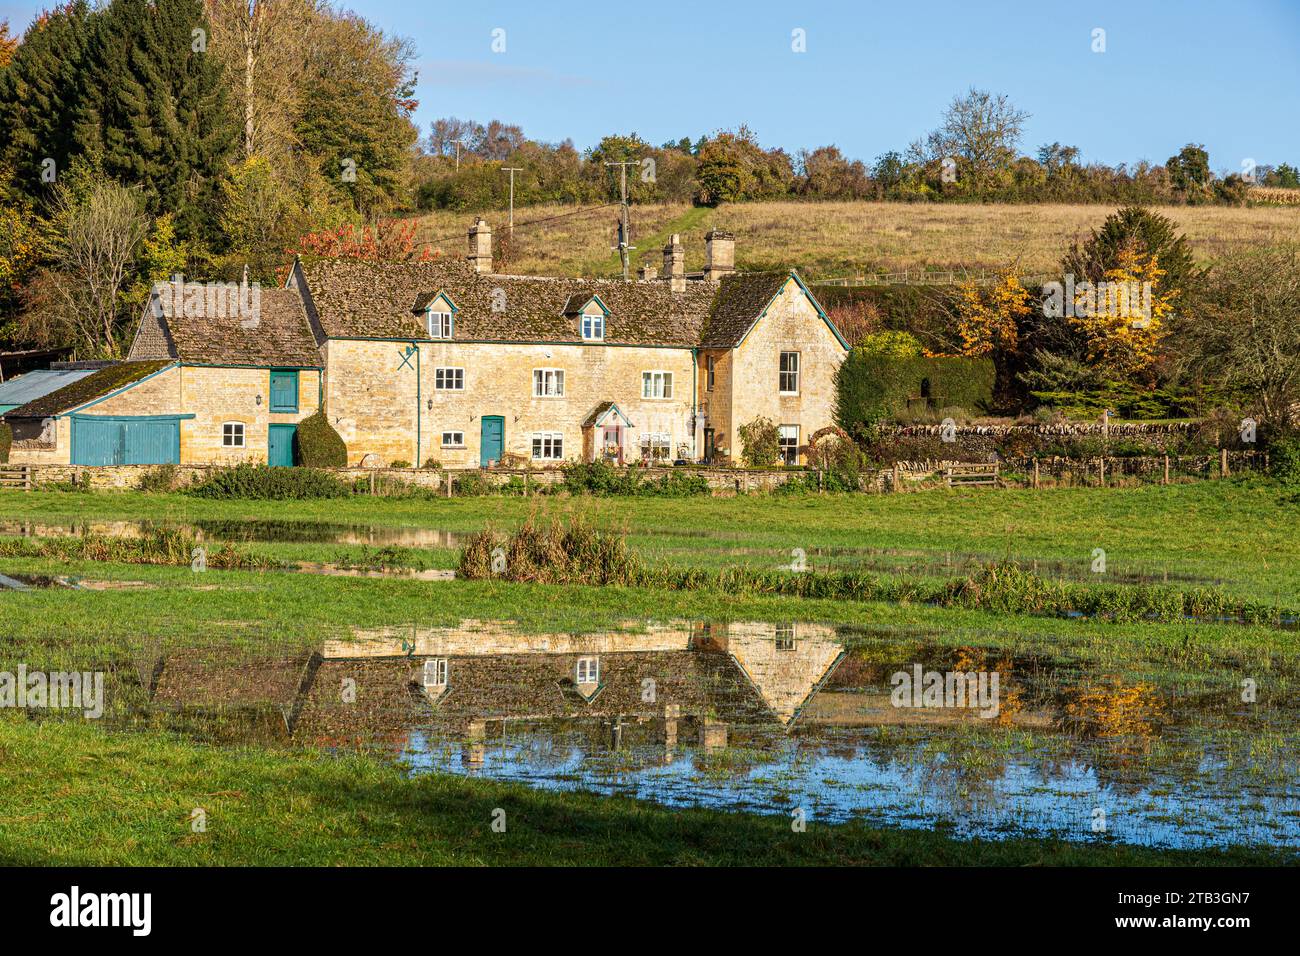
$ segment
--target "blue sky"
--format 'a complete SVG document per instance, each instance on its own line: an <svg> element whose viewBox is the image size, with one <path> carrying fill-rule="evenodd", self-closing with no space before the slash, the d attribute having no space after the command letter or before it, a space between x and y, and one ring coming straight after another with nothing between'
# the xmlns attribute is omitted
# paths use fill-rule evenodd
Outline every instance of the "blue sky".
<svg viewBox="0 0 1300 956"><path fill-rule="evenodd" d="M637 132L652 144L748 124L765 144L794 149L835 143L849 156L869 160L891 148L901 149L933 127L953 95L974 86L1002 93L1031 115L1021 147L1027 153L1054 140L1081 147L1084 161L1163 161L1190 140L1205 144L1216 171L1238 171L1243 160L1300 163L1300 0L1130 0L1123 2L896 0L797 4L770 0L666 2L408 2L404 0L354 0L349 6L389 31L409 36L419 52L419 125L445 115L519 123L532 138L590 146L608 132ZM23 27L45 2L0 0L0 17ZM792 30L805 30L807 52L792 52ZM1093 52L1093 30L1105 30L1105 52ZM505 52L491 51L495 29L504 30Z"/></svg>

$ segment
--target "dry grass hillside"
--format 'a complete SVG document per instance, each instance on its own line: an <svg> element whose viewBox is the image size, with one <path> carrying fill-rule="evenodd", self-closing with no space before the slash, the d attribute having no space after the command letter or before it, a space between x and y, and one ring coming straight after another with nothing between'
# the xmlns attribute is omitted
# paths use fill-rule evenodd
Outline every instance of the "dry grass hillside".
<svg viewBox="0 0 1300 956"><path fill-rule="evenodd" d="M1014 259L1028 273L1052 272L1069 240L1100 224L1113 207L1102 205L951 205L856 202L799 203L773 202L724 205L713 210L680 205L632 206L633 265L644 260L661 267L661 249L671 231L681 233L686 246L688 270L703 268L705 232L717 226L737 234L737 267L750 270L794 265L810 278L823 279L874 272L992 268ZM619 269L615 246L616 206L573 215L574 207L543 206L517 209L515 240L506 247L511 272L530 274L614 275ZM1161 208L1188 236L1199 259L1210 260L1233 248L1296 239L1300 234L1300 207L1178 207ZM462 254L473 213L437 212L424 217L421 236L450 254ZM499 243L506 235L504 210L486 210L481 213L493 227Z"/></svg>

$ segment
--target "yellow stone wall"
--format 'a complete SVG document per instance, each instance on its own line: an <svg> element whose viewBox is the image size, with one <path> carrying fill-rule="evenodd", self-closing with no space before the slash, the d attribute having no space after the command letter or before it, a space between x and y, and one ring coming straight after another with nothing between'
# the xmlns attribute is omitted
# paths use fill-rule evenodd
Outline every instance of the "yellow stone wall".
<svg viewBox="0 0 1300 956"><path fill-rule="evenodd" d="M299 370L299 411L295 413L270 413L270 369L179 366L169 368L83 410L86 415L114 416L195 415L181 421L180 463L231 463L242 460L266 462L270 423L294 424L314 413L319 406L320 376L319 370ZM71 455L70 418L57 419L56 446L52 451L22 450L22 463L69 463ZM245 425L245 449L222 447L223 423L239 421Z"/></svg>
<svg viewBox="0 0 1300 956"><path fill-rule="evenodd" d="M797 283L791 280L741 345L733 351L730 369L731 407L734 411L724 428L733 461L739 462L743 450L736 429L763 415L777 425L799 425L799 446L804 447L814 432L833 423L836 393L835 371L848 354ZM779 356L782 351L800 352L800 378L798 395L779 395Z"/></svg>
<svg viewBox="0 0 1300 956"><path fill-rule="evenodd" d="M582 422L600 401L614 401L634 424L625 438L625 461L639 459L641 432L669 433L674 456L682 443L694 450L689 426L694 368L691 349L606 346L418 342L420 445L416 460L417 382L415 357L404 366L402 357L409 342L334 340L327 343L326 412L348 447L349 464L358 465L370 454L382 466L398 460L420 464L431 458L448 467L478 466L483 415L503 416L506 452L530 458L533 432L560 432L566 460L583 456ZM675 376L672 400L642 400L642 371L667 370ZM552 368L565 370L565 396L533 397L533 369ZM439 391L434 388L437 367L464 368L464 391ZM440 440L444 430L464 433L465 448L442 448Z"/></svg>

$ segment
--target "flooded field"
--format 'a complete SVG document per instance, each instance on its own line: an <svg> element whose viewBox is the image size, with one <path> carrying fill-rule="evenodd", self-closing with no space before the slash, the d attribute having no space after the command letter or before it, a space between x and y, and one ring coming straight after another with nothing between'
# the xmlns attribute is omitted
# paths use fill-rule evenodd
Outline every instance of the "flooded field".
<svg viewBox="0 0 1300 956"><path fill-rule="evenodd" d="M1065 660L948 646L860 629L802 622L670 621L642 628L583 634L525 632L502 622L466 621L454 628L357 629L296 655L264 657L227 647L137 648L134 665L114 673L110 728L176 730L207 743L377 751L398 760L412 774L442 772L516 781L540 788L631 795L671 806L704 806L786 816L802 813L810 823L859 819L874 825L941 829L962 837L1054 836L1073 841L1111 840L1160 847L1260 845L1300 848L1300 707L1261 688L1247 695L1235 681L1196 690L1130 681Z"/></svg>

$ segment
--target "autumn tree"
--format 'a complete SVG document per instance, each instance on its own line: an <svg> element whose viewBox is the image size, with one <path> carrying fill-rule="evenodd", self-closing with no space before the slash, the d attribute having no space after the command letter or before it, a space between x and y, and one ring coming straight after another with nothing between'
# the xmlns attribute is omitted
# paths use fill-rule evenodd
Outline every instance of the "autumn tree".
<svg viewBox="0 0 1300 956"><path fill-rule="evenodd" d="M1068 320L1083 336L1088 361L1106 372L1127 380L1146 376L1156 361L1158 349L1167 332L1167 321L1173 309L1173 296L1161 283L1166 271L1161 269L1157 258L1141 251L1136 241L1130 241L1119 250L1116 265L1104 273L1102 283L1076 285L1074 308L1067 310Z"/></svg>
<svg viewBox="0 0 1300 956"><path fill-rule="evenodd" d="M0 68L7 66L11 61L18 44L17 37L11 36L8 21L0 21Z"/></svg>

